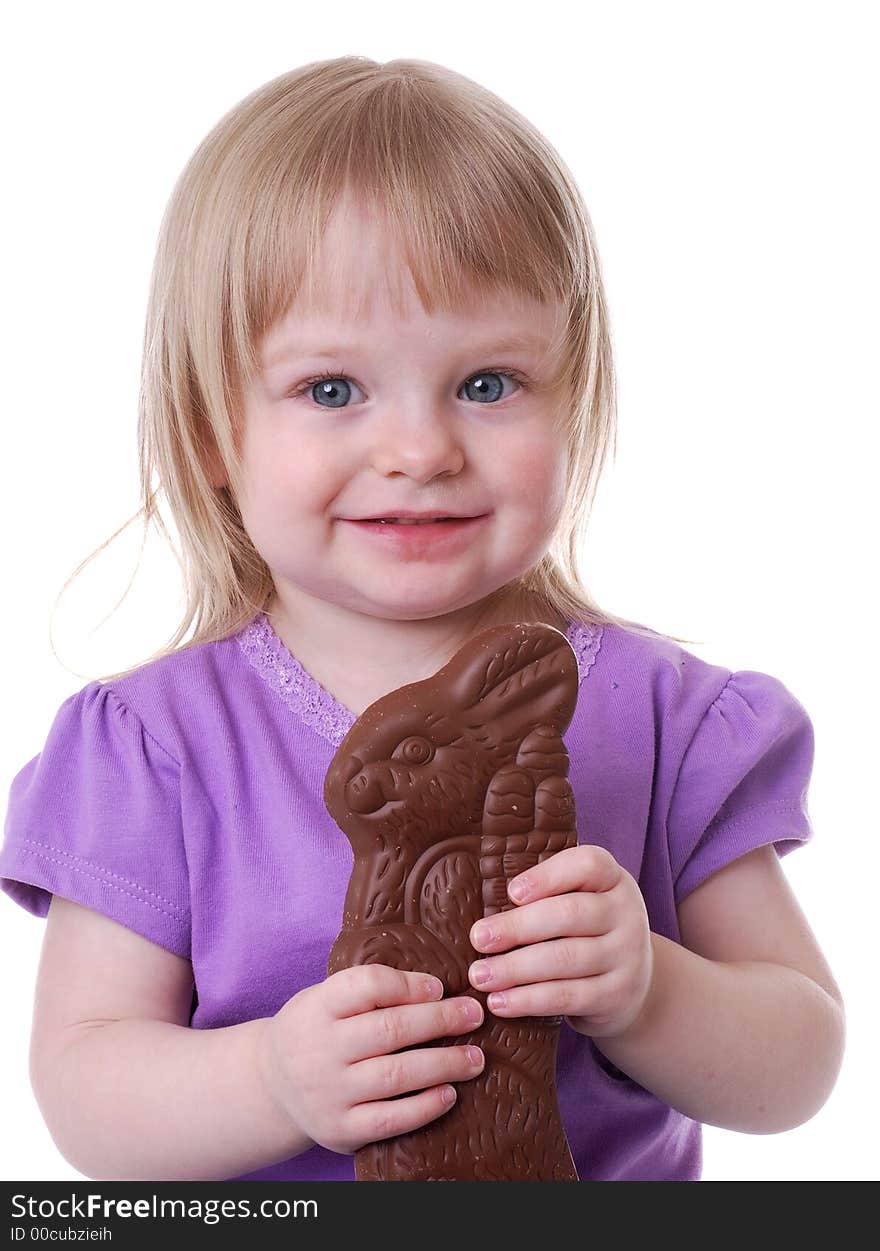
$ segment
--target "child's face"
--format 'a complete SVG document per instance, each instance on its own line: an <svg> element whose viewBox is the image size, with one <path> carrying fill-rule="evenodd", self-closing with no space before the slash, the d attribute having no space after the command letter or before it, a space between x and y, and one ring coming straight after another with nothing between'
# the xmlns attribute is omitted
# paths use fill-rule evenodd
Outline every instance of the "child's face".
<svg viewBox="0 0 880 1251"><path fill-rule="evenodd" d="M502 376L505 367L547 386L553 361L541 357L555 330L559 307L494 295L480 304L427 316L418 299L409 274L371 221L336 213L324 238L333 264L321 267L320 306L305 309L296 304L262 341L262 370L245 395L240 506L245 529L272 572L282 608L293 611L300 593L370 616L401 620L434 617L473 605L531 567L546 551L563 504L567 454L550 391ZM405 509L474 519L428 526L365 524L363 518L397 516ZM523 336L535 339L537 347L504 348L506 341ZM393 283L404 299L403 309L394 306ZM309 384L326 370L336 381Z"/></svg>

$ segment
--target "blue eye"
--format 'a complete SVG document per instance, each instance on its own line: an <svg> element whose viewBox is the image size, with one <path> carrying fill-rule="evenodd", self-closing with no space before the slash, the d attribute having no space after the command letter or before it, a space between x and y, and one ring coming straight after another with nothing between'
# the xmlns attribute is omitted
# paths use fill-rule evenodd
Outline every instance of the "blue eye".
<svg viewBox="0 0 880 1251"><path fill-rule="evenodd" d="M312 392L312 397L318 405L334 408L338 408L346 406L351 396L352 389L348 381L341 377L326 377L320 380L310 384L308 388Z"/></svg>
<svg viewBox="0 0 880 1251"><path fill-rule="evenodd" d="M481 403L492 403L503 397L504 389L502 379L507 375L494 371L486 371L486 372L474 375L465 382L462 389L465 393L467 398L476 400Z"/></svg>

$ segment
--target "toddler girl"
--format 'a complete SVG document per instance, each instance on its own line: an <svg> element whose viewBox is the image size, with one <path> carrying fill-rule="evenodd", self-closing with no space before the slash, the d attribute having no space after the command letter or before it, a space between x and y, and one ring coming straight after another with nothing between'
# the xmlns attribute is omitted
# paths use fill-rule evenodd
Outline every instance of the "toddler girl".
<svg viewBox="0 0 880 1251"><path fill-rule="evenodd" d="M811 1117L828 1097L840 1065L844 1031L841 995L778 862L811 835L805 799L813 758L813 728L801 704L772 676L706 664L671 638L599 609L578 574L577 551L614 430L615 398L610 332L592 226L575 183L556 153L525 119L477 84L429 62L345 57L308 65L268 83L231 110L199 146L174 189L161 229L146 326L140 420L143 515L149 522L163 490L180 533L187 592L185 619L165 650L134 669L93 681L61 705L42 752L13 780L0 870L5 892L47 922L35 1000L31 1065L34 1093L58 1148L77 1170L97 1179L351 1180L355 1149L441 1118L485 1062L479 1048L453 1044L483 1017L476 997L446 997L437 978L373 964L326 975L352 863L350 844L322 806L326 768L355 717L385 692L432 675L475 633L497 623L538 620L565 632L579 661L579 701L567 735L579 844L511 880L512 909L475 925L470 979L496 1016L563 1015L557 1070L559 1106L581 1179L698 1179L701 1121L753 1134L783 1131Z"/></svg>

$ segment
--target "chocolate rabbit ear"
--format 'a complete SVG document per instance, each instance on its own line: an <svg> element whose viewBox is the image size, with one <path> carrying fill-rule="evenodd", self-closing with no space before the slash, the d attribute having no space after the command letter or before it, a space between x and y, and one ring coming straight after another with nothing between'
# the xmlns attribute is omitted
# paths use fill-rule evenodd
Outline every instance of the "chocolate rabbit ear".
<svg viewBox="0 0 880 1251"><path fill-rule="evenodd" d="M444 674L450 698L459 706L467 724L490 726L499 721L506 729L511 722L553 725L560 733L569 725L576 704L578 684L577 658L565 634L551 626L530 624L494 628L483 633L461 650L438 676Z"/></svg>

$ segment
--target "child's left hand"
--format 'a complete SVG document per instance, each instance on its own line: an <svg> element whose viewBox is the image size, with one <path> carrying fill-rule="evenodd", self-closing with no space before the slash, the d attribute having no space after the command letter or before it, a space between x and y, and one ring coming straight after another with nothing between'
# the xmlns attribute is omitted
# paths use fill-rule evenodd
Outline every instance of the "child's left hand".
<svg viewBox="0 0 880 1251"><path fill-rule="evenodd" d="M484 953L509 952L471 963L468 976L473 986L488 994L488 1009L498 1017L564 1015L569 1024L581 1034L608 1038L622 1033L637 1019L646 1002L653 974L653 949L645 903L636 881L604 847L581 844L559 852L509 881L508 894L518 907L477 921L471 930L471 944ZM526 888L521 898L515 897L518 885ZM482 971L490 972L487 980L478 979Z"/></svg>

